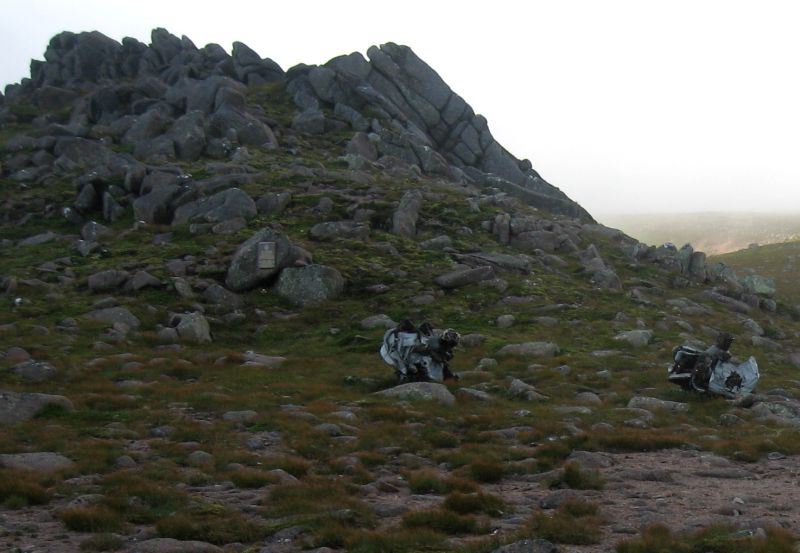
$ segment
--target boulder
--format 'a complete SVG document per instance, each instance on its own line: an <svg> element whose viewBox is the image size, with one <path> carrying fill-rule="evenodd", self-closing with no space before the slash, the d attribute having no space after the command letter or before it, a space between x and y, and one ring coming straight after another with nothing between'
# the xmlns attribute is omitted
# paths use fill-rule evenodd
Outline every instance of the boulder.
<svg viewBox="0 0 800 553"><path fill-rule="evenodd" d="M206 288L202 295L204 301L207 303L223 307L230 310L239 309L243 304L243 299L237 294L228 290L222 286L216 283Z"/></svg>
<svg viewBox="0 0 800 553"><path fill-rule="evenodd" d="M139 327L140 323L139 319L132 314L128 309L121 307L108 307L110 308L99 309L88 313L84 316L93 320L106 323L110 326L119 323L125 324L127 327L135 329Z"/></svg>
<svg viewBox="0 0 800 553"><path fill-rule="evenodd" d="M135 199L133 203L134 218L138 221L142 221L149 224L169 224L172 220L174 210L173 201L182 191L182 188L176 184L164 182L154 186L141 196ZM148 182L146 178L143 184L143 192L145 189L144 184Z"/></svg>
<svg viewBox="0 0 800 553"><path fill-rule="evenodd" d="M184 161L196 161L202 154L206 145L206 137L204 128L205 118L203 111L197 110L188 112L176 120L166 134L174 142L175 153L177 158Z"/></svg>
<svg viewBox="0 0 800 553"><path fill-rule="evenodd" d="M0 467L33 471L40 472L50 472L73 466L73 461L66 457L60 454L51 452L37 452L33 453L0 454Z"/></svg>
<svg viewBox="0 0 800 553"><path fill-rule="evenodd" d="M416 225L423 200L422 194L417 190L410 190L405 193L401 199L398 207L393 215L392 233L411 238L415 237L416 231Z"/></svg>
<svg viewBox="0 0 800 553"><path fill-rule="evenodd" d="M481 267L460 269L435 277L434 282L442 288L451 289L457 288L477 283L481 281L492 279L494 276L494 269L490 266L483 266Z"/></svg>
<svg viewBox="0 0 800 553"><path fill-rule="evenodd" d="M746 291L750 293L771 297L775 295L777 291L774 279L757 275L749 275L739 280Z"/></svg>
<svg viewBox="0 0 800 553"><path fill-rule="evenodd" d="M398 323L397 323L385 314L379 314L362 319L360 323L361 327L366 330L378 328L387 329L395 328Z"/></svg>
<svg viewBox="0 0 800 553"><path fill-rule="evenodd" d="M114 269L109 269L90 275L86 281L90 291L95 293L113 290L122 286L127 281L129 274L125 271Z"/></svg>
<svg viewBox="0 0 800 553"><path fill-rule="evenodd" d="M244 291L265 283L274 277L283 269L292 265L297 258L298 253L286 236L271 229L266 228L259 231L241 245L234 255L227 272L225 281L227 288L236 292Z"/></svg>
<svg viewBox="0 0 800 553"><path fill-rule="evenodd" d="M365 240L369 237L370 229L368 225L360 222L350 221L340 221L336 222L325 222L314 225L309 231L309 235L312 239L323 241L338 238L343 238L359 240Z"/></svg>
<svg viewBox="0 0 800 553"><path fill-rule="evenodd" d="M533 358L554 357L560 353L560 349L557 344L550 342L528 342L519 344L509 344L502 347L496 354L502 356L527 357Z"/></svg>
<svg viewBox="0 0 800 553"><path fill-rule="evenodd" d="M334 268L317 264L313 264L304 267L296 268L286 268L282 270L275 286L276 293L294 303L303 306L307 306L337 298L343 293L345 282L341 274Z"/></svg>
<svg viewBox="0 0 800 553"><path fill-rule="evenodd" d="M614 337L614 341L621 341L629 344L635 348L640 348L650 344L653 340L653 331L649 330L639 329L637 330L627 331L621 332Z"/></svg>
<svg viewBox="0 0 800 553"><path fill-rule="evenodd" d="M209 197L202 198L182 205L175 210L172 225L179 225L193 223L217 223L240 217L247 219L254 217L257 213L257 209L255 203L250 196L239 188L231 188L217 193Z"/></svg>
<svg viewBox="0 0 800 553"><path fill-rule="evenodd" d="M519 398L528 401L541 401L549 398L536 391L535 387L520 380L515 378L511 382L508 389L508 395L512 398Z"/></svg>
<svg viewBox="0 0 800 553"><path fill-rule="evenodd" d="M206 318L199 311L185 314L178 315L174 325L179 337L181 340L196 343L212 342L210 332L210 326Z"/></svg>
<svg viewBox="0 0 800 553"><path fill-rule="evenodd" d="M407 383L385 390L376 393L376 395L411 401L419 400L426 401L434 401L452 407L455 403L455 398L445 385L439 383L427 382L416 382L414 383Z"/></svg>
<svg viewBox="0 0 800 553"><path fill-rule="evenodd" d="M643 409L651 412L656 411L663 410L675 412L683 412L688 411L689 407L688 403L683 403L658 399L658 398L639 396L635 396L629 400L627 407L634 409Z"/></svg>
<svg viewBox="0 0 800 553"><path fill-rule="evenodd" d="M14 366L12 370L17 376L23 380L35 382L42 382L50 380L56 377L58 372L56 368L50 364L43 361L27 360Z"/></svg>
<svg viewBox="0 0 800 553"><path fill-rule="evenodd" d="M29 420L35 417L50 405L55 406L70 411L74 410L72 402L63 396L38 393L23 393L8 391L0 391L0 424L7 425L12 425Z"/></svg>
<svg viewBox="0 0 800 553"><path fill-rule="evenodd" d="M285 192L267 194L258 199L256 205L259 213L269 215L281 214L291 202L292 196L290 192L284 191Z"/></svg>

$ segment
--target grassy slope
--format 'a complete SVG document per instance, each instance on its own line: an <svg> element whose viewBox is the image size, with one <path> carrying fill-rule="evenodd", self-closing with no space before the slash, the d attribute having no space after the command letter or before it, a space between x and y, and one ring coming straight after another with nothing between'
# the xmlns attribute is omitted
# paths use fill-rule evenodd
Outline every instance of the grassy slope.
<svg viewBox="0 0 800 553"><path fill-rule="evenodd" d="M461 550L467 541L475 551L491 550L498 540L489 536L496 507L474 515L461 515L455 507L384 528L359 493L360 487L390 473L420 479L421 459L446 467L450 479L430 485L444 493L481 490L502 476L557 468L573 449L638 451L670 447L700 448L751 461L770 451L800 453L799 432L752 419L749 412L671 388L664 378L672 347L684 339L665 300L684 296L703 303L701 288L670 289L670 277L649 266L632 266L607 239L593 240L629 288L644 283L658 286L645 305L623 292L595 292L574 258L560 275L537 270L532 275L502 274L510 286L505 293L475 286L447 292L430 305L414 306L409 298L436 289L431 278L454 266L448 254L421 250L418 243L379 230L404 189L423 186L433 194L423 209L419 240L448 233L459 250L481 249L512 252L479 227L500 208L485 206L480 214L470 210L462 192L434 181L413 182L372 172L369 185L356 184L334 173L313 182L287 174L289 164L340 171L344 137L293 137L299 157L284 150L253 153L252 165L270 176L247 190L254 196L289 188L296 195L288 210L274 221L260 216L234 236L193 236L185 229L145 228L133 231L130 218L114 225L120 236L106 244L112 255L79 257L58 241L24 249L0 248L0 274L16 276L21 306L0 311L0 351L16 345L61 369L57 380L36 384L21 381L8 371L0 371L0 389L64 394L75 403L75 412L54 411L0 433L0 452L58 451L76 460L76 466L54 476L38 477L1 469L0 481L17 483L0 489L0 498L8 508L91 492L102 496L98 505L61 516L67 529L125 533L133 525L151 525L162 536L213 541L254 543L282 528L302 524L310 531L310 543L359 551ZM165 289L115 293L116 298L141 318L143 331L103 351L95 348L105 329L79 319L99 297L87 293L85 277L106 267L143 268L168 283L164 260L192 255L200 260L199 275L208 282L221 280L231 252L256 229L277 221L297 244L313 252L317 261L337 267L349 280L344 298L309 310L298 310L266 290L245 293L247 318L235 324L213 321L214 344L173 351L159 349L153 330L170 312L191 309L193 303ZM493 401L483 402L460 395L456 409L423 402L406 403L371 395L394 384L391 371L376 354L383 330L363 330L358 321L377 312L487 336L484 346L459 350L452 365L464 378L450 390L471 387L491 393ZM334 201L334 213L324 219L343 217L350 202L343 194L380 193L363 205L376 211L369 242L340 240L322 244L307 239L309 226L323 219L311 209L325 195ZM620 410L636 394L689 402L689 412L656 418L645 431L623 425L632 415ZM539 340L559 343L561 355L536 362L506 358L487 371L470 370L505 344ZM60 204L74 191L69 180L26 189L5 178L0 184L4 205L29 205L36 196ZM796 377L778 354L760 351L740 339L737 354L759 356L766 388L791 387ZM16 216L2 226L3 237L16 239L49 229L65 234L78 232L55 217L35 217L18 227ZM207 485L227 482L256 490L255 508L245 512L205 491ZM638 321L657 332L654 344L636 352L611 339L617 331L636 327ZM532 403L506 396L512 376L533 384L549 400ZM560 413L552 407L576 405L575 394L591 390L603 398L590 415ZM279 370L241 365L242 352L250 350L289 358ZM711 304L713 325L738 335L744 330L731 313ZM321 421L349 425L352 439L336 438L316 427ZM563 303L554 328L539 323L540 307ZM800 330L796 322L753 314L763 326L779 325L789 334ZM257 418L243 425L221 419L223 412L256 410ZM543 535L541 519L499 539ZM247 447L247 439L278 434L281 441L262 450ZM187 441L214 456L210 461L193 463L187 458ZM732 411L747 422L739 427L720 427L719 416ZM533 302L514 306L498 304L503 295L533 296ZM138 460L135 469L117 469L114 461L124 453ZM529 427L510 440L490 431L522 425ZM698 338L710 339L701 329L710 319L687 316ZM517 324L505 330L493 323L500 314L514 314ZM65 483L68 477L97 474L95 484ZM389 293L374 296L364 289L379 282L391 286ZM288 487L272 469L282 469L300 479ZM154 246L154 235L174 230L170 244ZM50 260L63 260L58 273L37 269ZM153 437L153 428L173 427L168 439ZM62 320L79 318L78 331L64 330ZM616 355L601 358L591 355L594 350L617 350ZM401 253L395 258L379 244L388 241ZM341 419L341 410L353 412L354 420ZM601 421L613 424L614 430L593 426ZM458 234L462 226L473 230L471 237ZM565 511L567 527L578 516ZM200 165L185 168L199 174Z"/></svg>
<svg viewBox="0 0 800 553"><path fill-rule="evenodd" d="M788 301L796 304L800 304L800 251L800 242L789 242L785 243L754 247L714 257L711 261L721 261L733 267L741 277L753 271L757 274L774 278L779 294Z"/></svg>

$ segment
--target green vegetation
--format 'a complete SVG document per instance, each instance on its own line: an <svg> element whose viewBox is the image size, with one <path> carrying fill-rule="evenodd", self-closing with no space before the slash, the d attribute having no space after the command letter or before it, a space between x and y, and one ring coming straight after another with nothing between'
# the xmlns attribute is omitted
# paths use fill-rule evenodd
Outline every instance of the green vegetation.
<svg viewBox="0 0 800 553"><path fill-rule="evenodd" d="M617 553L703 553L711 551L721 553L793 553L798 540L797 536L777 527L768 528L765 536L750 536L729 526L713 526L688 535L676 535L661 524L644 529L640 538L622 541L616 548Z"/></svg>
<svg viewBox="0 0 800 553"><path fill-rule="evenodd" d="M534 515L528 525L527 531L529 535L543 538L558 543L580 545L598 543L600 539L602 521L598 514L598 509L596 505L578 500L571 500L563 503L554 513L550 514L543 512L539 512Z"/></svg>

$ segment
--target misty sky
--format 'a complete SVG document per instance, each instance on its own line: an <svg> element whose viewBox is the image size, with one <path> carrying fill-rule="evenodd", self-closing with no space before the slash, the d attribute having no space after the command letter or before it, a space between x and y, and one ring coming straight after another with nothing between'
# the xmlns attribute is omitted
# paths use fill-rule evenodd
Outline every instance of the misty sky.
<svg viewBox="0 0 800 553"><path fill-rule="evenodd" d="M49 38L60 31L100 31L117 40L129 35L149 44L150 29L163 26L177 36L187 35L198 47L214 41L229 50L233 41L240 40L286 69L298 63L320 64L335 56L391 41L408 45L477 111L486 116L495 138L518 158L529 158L540 174L594 214L684 211L800 211L800 75L796 62L800 49L800 3L768 1L554 1L546 2L406 0L403 4L361 1L229 2L192 1L2 0L0 24L0 85L27 77L30 58L42 59Z"/></svg>

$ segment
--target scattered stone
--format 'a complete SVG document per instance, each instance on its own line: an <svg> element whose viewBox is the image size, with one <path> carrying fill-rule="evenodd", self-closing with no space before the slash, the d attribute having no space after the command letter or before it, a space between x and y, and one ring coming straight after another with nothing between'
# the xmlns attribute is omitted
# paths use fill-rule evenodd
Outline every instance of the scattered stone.
<svg viewBox="0 0 800 553"><path fill-rule="evenodd" d="M628 408L644 409L648 411L652 411L665 410L675 412L683 412L688 411L689 405L685 403L663 400L651 397L635 396L628 402Z"/></svg>
<svg viewBox="0 0 800 553"><path fill-rule="evenodd" d="M636 348L641 348L649 344L653 341L653 332L650 330L633 330L619 333L614 338L615 341L622 341L627 343Z"/></svg>
<svg viewBox="0 0 800 553"><path fill-rule="evenodd" d="M209 543L198 541L182 541L171 538L154 538L136 544L131 548L131 553L222 553L223 550L216 546Z"/></svg>
<svg viewBox="0 0 800 553"><path fill-rule="evenodd" d="M512 379L508 389L508 395L513 398L519 398L528 401L540 401L549 399L545 396L536 391L535 387L518 379Z"/></svg>
<svg viewBox="0 0 800 553"><path fill-rule="evenodd" d="M222 418L226 421L233 422L242 423L246 423L254 421L257 417L257 412L253 410L245 410L241 411L229 411L223 414Z"/></svg>
<svg viewBox="0 0 800 553"><path fill-rule="evenodd" d="M378 395L400 399L411 400L435 401L444 405L451 406L455 404L455 398L445 385L437 383L425 382L418 382L414 383L408 383L375 393Z"/></svg>
<svg viewBox="0 0 800 553"><path fill-rule="evenodd" d="M181 340L197 343L211 342L212 340L210 333L210 326L206 318L199 312L193 312L185 314L178 315L176 324L174 325L178 335Z"/></svg>
<svg viewBox="0 0 800 553"><path fill-rule="evenodd" d="M74 465L73 461L66 457L60 454L51 452L37 452L33 453L5 454L0 454L0 467L16 469L21 469L40 472L49 472L69 467Z"/></svg>
<svg viewBox="0 0 800 553"><path fill-rule="evenodd" d="M59 395L53 395L38 393L23 393L8 391L0 391L0 424L8 425L12 425L29 420L35 417L49 406L55 406L69 411L73 411L73 404L66 397Z"/></svg>
<svg viewBox="0 0 800 553"><path fill-rule="evenodd" d="M363 329L372 329L379 328L389 329L397 327L397 323L384 314L371 316L361 320L360 324Z"/></svg>
<svg viewBox="0 0 800 553"><path fill-rule="evenodd" d="M14 366L12 370L21 379L33 382L42 382L54 379L58 373L57 369L47 362L42 361L28 360Z"/></svg>
<svg viewBox="0 0 800 553"><path fill-rule="evenodd" d="M128 309L120 307L108 307L110 308L99 309L86 314L87 317L93 320L105 323L109 325L113 325L117 323L122 323L133 329L139 328L140 324L139 319L132 314Z"/></svg>

